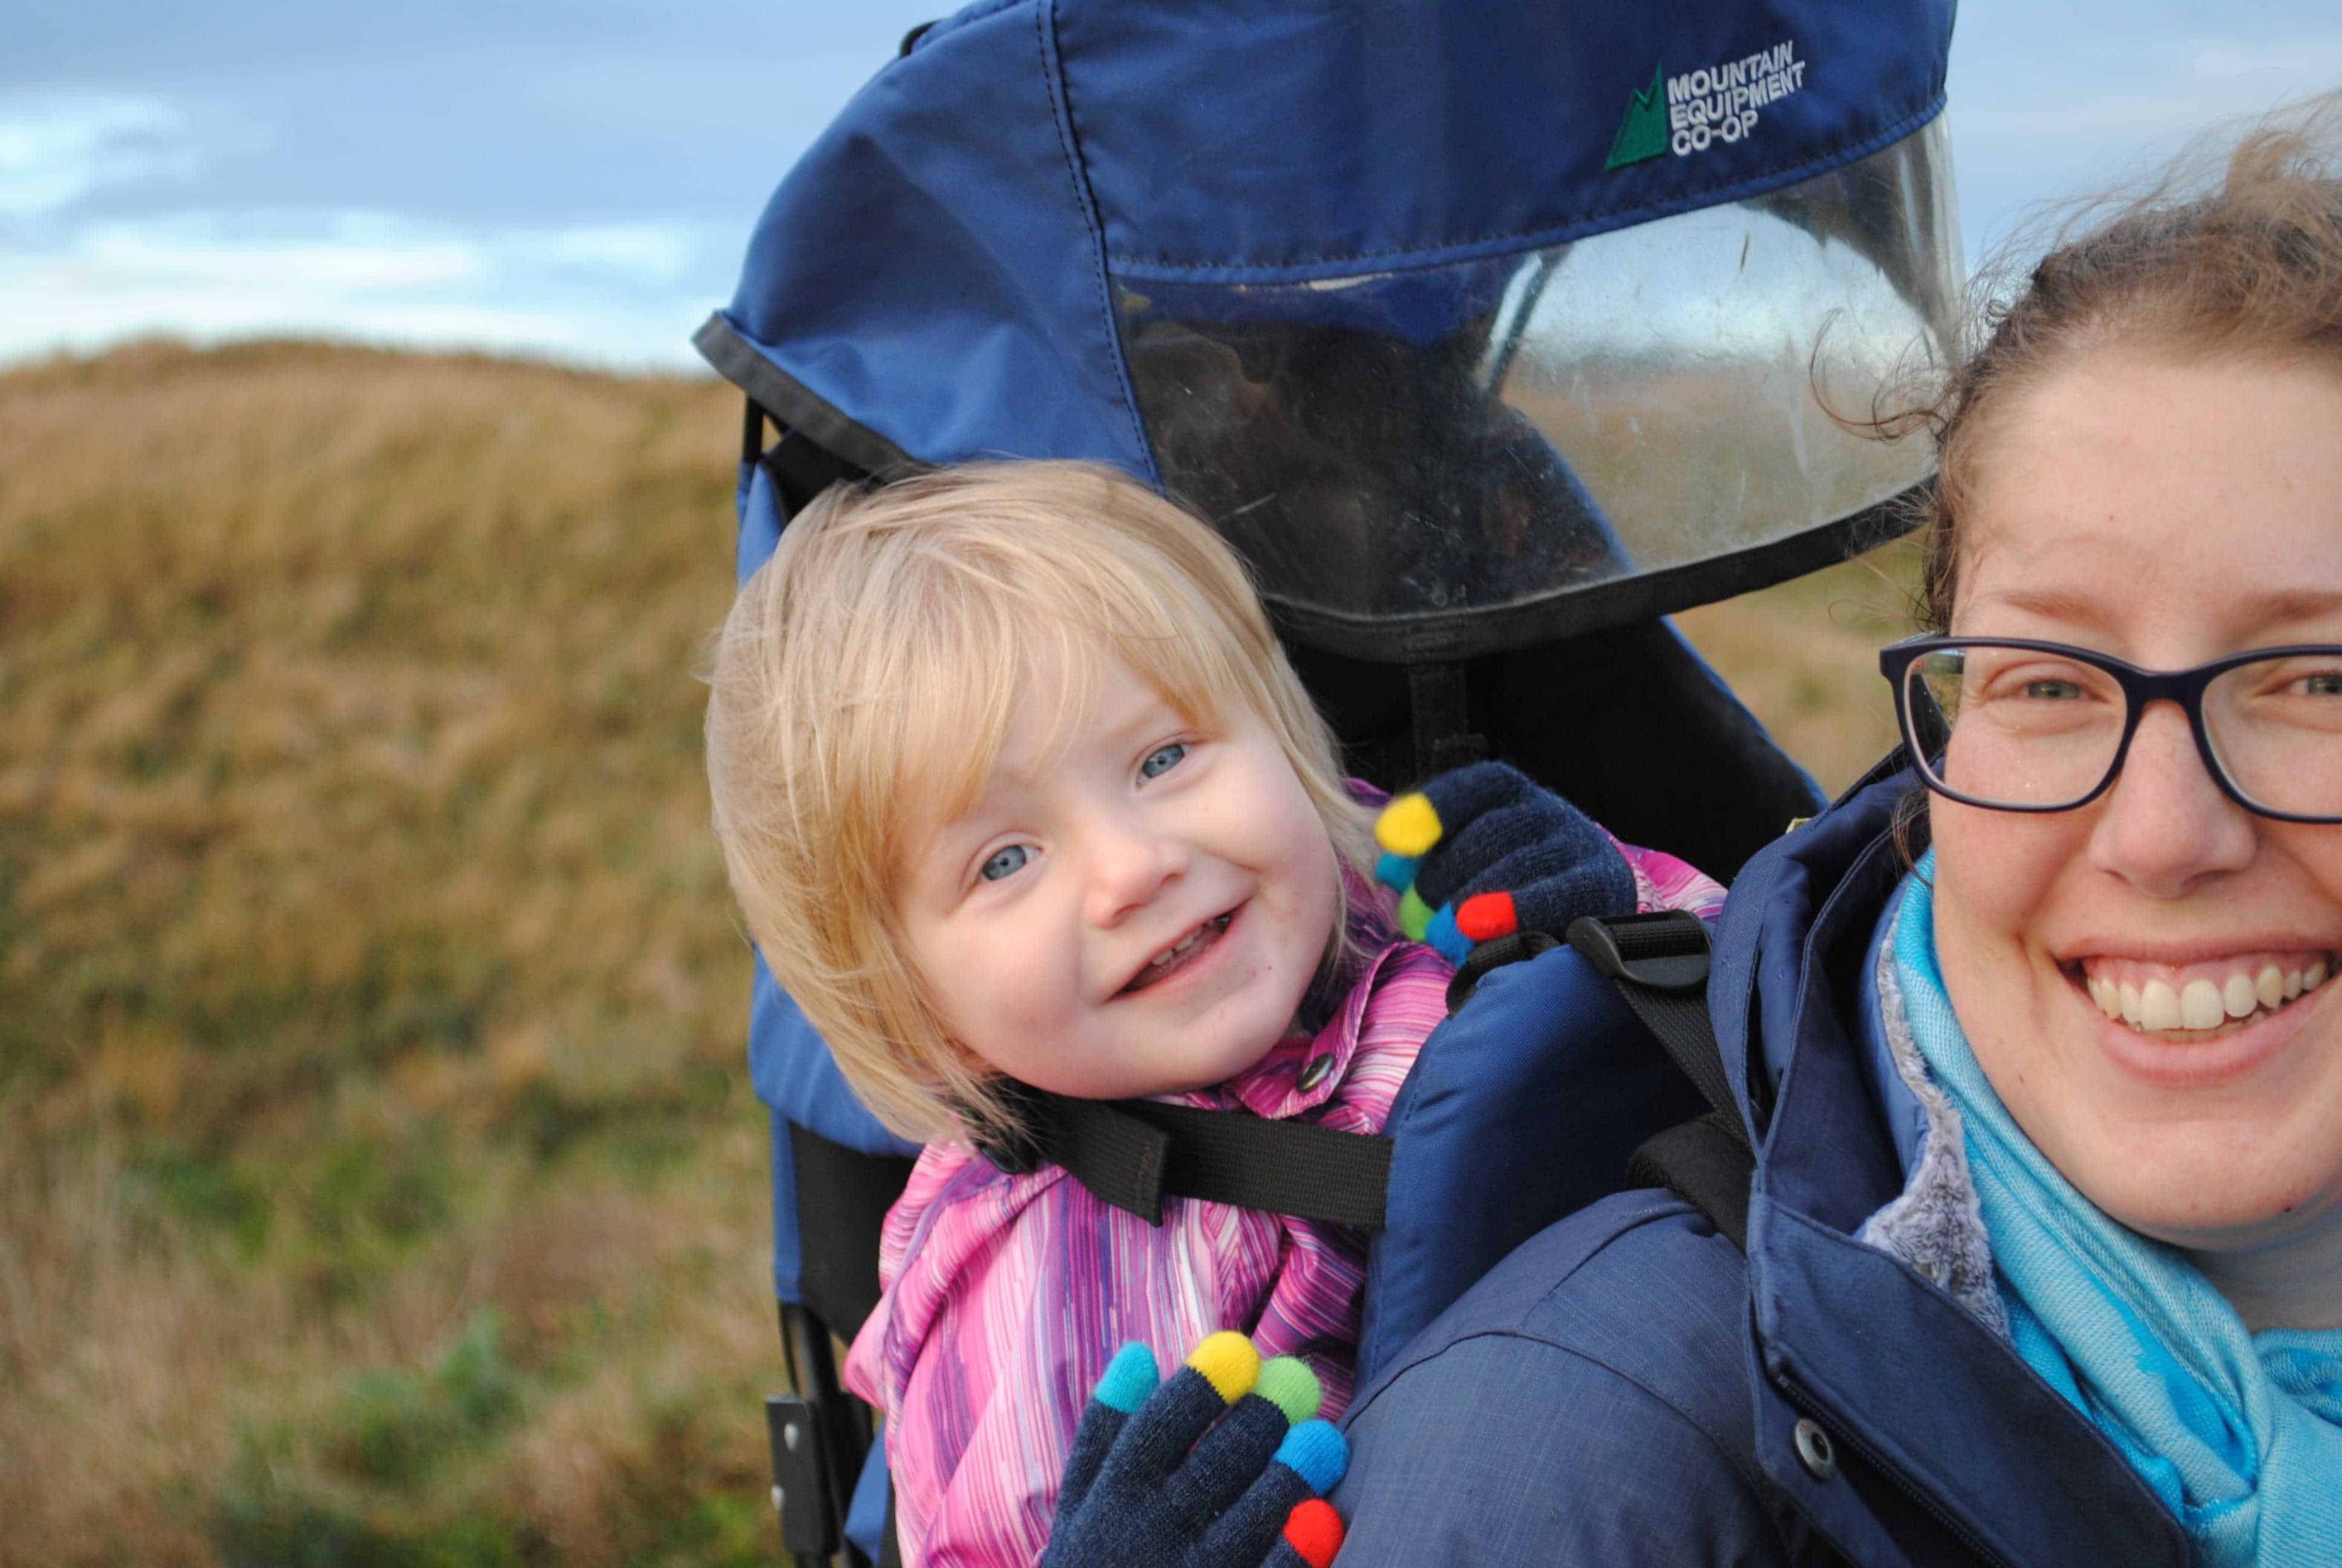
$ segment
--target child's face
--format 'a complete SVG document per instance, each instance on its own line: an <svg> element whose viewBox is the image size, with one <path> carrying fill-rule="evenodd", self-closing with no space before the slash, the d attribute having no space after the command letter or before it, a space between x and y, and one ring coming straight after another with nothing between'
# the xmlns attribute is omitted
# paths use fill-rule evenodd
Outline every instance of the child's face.
<svg viewBox="0 0 2342 1568"><path fill-rule="evenodd" d="M995 1069L1043 1090L1085 1098L1120 1098L1201 1087L1226 1079L1259 1059L1287 1030L1327 950L1337 915L1338 858L1318 813L1271 731L1250 716L1199 727L1185 721L1119 660L1111 660L1083 711L1066 719L1021 702L991 776L967 812L912 834L899 897L912 956L958 1044Z"/></svg>

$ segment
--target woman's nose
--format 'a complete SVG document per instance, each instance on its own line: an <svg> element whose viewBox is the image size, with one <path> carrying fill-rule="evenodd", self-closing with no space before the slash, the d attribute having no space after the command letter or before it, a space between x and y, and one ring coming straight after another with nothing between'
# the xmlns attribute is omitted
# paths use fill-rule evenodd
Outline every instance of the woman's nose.
<svg viewBox="0 0 2342 1568"><path fill-rule="evenodd" d="M2142 717L2121 771L2100 806L2089 847L2092 863L2154 897L2183 895L2203 877L2242 868L2253 859L2259 839L2255 818L2223 793L2198 750L2186 715L2172 703L2156 703Z"/></svg>
<svg viewBox="0 0 2342 1568"><path fill-rule="evenodd" d="M1112 927L1133 912L1146 906L1187 869L1189 855L1184 841L1178 835L1164 832L1129 814L1103 817L1091 824L1085 846L1089 872L1087 896L1090 922L1101 927Z"/></svg>

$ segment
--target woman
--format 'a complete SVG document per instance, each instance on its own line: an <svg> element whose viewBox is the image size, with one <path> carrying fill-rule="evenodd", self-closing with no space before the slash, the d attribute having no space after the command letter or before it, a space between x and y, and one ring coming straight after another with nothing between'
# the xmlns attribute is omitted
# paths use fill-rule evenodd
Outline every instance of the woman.
<svg viewBox="0 0 2342 1568"><path fill-rule="evenodd" d="M1937 631L1883 655L1918 769L1898 757L1743 872L1718 930L1710 1008L1760 1148L1746 1252L1670 1194L1628 1192L1581 1211L1524 1245L1423 1334L1353 1407L1344 1568L1420 1563L2304 1565L2342 1562L2342 987L2325 983L2342 957L2342 183L2315 156L2342 132L2342 100L2247 138L2211 195L2147 199L2047 257L1946 393L1935 422L1942 469L1928 588Z"/></svg>
<svg viewBox="0 0 2342 1568"><path fill-rule="evenodd" d="M1886 651L1911 753L1940 759L1875 779L1755 861L1732 891L1710 993L1720 1040L1763 1090L1750 1113L1763 1143L1746 1256L1668 1196L1628 1193L1555 1226L1482 1282L1355 1411L1346 1566L1406 1562L2290 1564L2342 1563L2342 987L2328 987L2342 938L2342 186L2313 158L2342 112L2328 101L2295 127L2249 137L2209 197L2145 201L2047 258L1944 399L1928 609L1942 633Z"/></svg>

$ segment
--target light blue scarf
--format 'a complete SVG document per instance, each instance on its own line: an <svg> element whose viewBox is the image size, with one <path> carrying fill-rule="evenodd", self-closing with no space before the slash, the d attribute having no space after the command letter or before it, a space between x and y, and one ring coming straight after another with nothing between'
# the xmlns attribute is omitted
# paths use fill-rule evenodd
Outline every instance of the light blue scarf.
<svg viewBox="0 0 2342 1568"><path fill-rule="evenodd" d="M2342 1330L2249 1332L2233 1309L2181 1252L2118 1226L2076 1190L2019 1130L1978 1066L1944 991L1934 943L1931 854L1907 880L1895 938L1895 965L1914 1040L1935 1079L1961 1112L1967 1152L2019 1355L2106 1434L2186 1526L2197 1563L2217 1568L2342 1563Z"/></svg>

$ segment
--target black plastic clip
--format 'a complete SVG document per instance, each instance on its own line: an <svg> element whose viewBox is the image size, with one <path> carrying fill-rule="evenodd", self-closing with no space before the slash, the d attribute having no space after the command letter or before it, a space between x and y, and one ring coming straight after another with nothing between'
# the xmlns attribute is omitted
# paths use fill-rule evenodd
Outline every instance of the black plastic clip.
<svg viewBox="0 0 2342 1568"><path fill-rule="evenodd" d="M1582 918L1573 922L1567 932L1570 944L1606 977L1663 992L1693 992L1704 987L1709 975L1710 940L1706 925L1695 915L1681 909L1642 914Z"/></svg>

